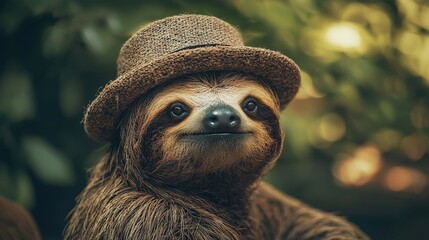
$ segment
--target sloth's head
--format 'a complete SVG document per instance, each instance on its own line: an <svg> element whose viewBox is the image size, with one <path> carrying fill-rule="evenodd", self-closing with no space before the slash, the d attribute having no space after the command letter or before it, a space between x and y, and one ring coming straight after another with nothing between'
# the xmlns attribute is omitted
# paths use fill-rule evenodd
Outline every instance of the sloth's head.
<svg viewBox="0 0 429 240"><path fill-rule="evenodd" d="M185 179L196 176L233 170L249 171L262 168L277 158L282 146L282 137L279 125L279 103L273 92L266 86L251 76L235 73L209 73L186 76L173 81L169 84L158 88L148 95L138 100L126 115L121 123L120 132L120 142L125 161L126 168L152 175L164 180Z"/></svg>

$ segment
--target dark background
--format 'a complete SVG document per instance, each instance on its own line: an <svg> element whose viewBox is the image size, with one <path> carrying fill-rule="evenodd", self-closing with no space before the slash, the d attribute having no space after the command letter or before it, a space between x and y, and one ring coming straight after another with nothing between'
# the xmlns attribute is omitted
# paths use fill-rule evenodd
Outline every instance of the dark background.
<svg viewBox="0 0 429 240"><path fill-rule="evenodd" d="M196 1L187 0L141 1L126 0L118 1L2 0L0 7L0 194L19 203L31 211L39 225L44 239L60 239L67 214L74 205L74 199L87 182L86 169L94 165L103 150L103 146L88 139L81 124L84 108L95 96L98 90L116 76L116 59L121 45L134 32L151 21L179 13L201 13L220 17L241 29L247 44L278 50L295 60L302 70L303 84L297 97L282 115L282 124L286 139L283 153L267 180L290 195L323 210L339 213L358 225L374 239L429 239L429 156L429 2L414 0L380 1L371 0L351 1L334 0L328 1L307 0L273 1L266 0Z"/></svg>

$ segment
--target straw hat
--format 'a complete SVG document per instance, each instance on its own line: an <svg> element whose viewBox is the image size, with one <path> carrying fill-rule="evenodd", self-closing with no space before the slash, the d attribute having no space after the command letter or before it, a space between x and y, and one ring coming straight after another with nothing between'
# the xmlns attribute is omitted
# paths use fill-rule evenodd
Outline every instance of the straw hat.
<svg viewBox="0 0 429 240"><path fill-rule="evenodd" d="M84 117L84 129L91 138L101 141L110 141L121 119L123 112L132 105L133 101L154 87L180 76L195 73L220 70L229 70L252 74L268 84L278 96L282 109L290 102L297 92L300 85L300 75L298 66L290 59L278 52L260 48L244 46L241 36L237 29L225 22L215 17L202 15L180 15L166 18L153 22L136 33L123 45L118 58L118 75L116 79L109 82L88 107Z"/></svg>

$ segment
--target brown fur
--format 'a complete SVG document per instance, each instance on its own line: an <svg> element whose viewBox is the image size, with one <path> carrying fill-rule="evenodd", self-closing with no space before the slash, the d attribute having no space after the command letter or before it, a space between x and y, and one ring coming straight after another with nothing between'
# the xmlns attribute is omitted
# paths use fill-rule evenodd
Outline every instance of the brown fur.
<svg viewBox="0 0 429 240"><path fill-rule="evenodd" d="M0 239L5 240L41 240L39 231L35 222L29 213L24 209L18 205L4 198L0 197Z"/></svg>
<svg viewBox="0 0 429 240"><path fill-rule="evenodd" d="M257 83L249 76L222 73L187 77L183 80L177 80L174 84L160 88L136 102L122 120L117 138L112 143L106 154L92 171L88 185L80 195L65 232L65 239L304 239L367 239L367 237L351 224L338 217L312 209L297 201L280 193L261 181L262 176L269 170L280 153L283 139L278 120L279 112L278 101L273 93L267 88ZM183 131L190 132L199 130L195 126L200 119L198 112L192 112L190 116L179 124L166 126L162 117L158 117L166 106L179 99L197 110L204 106L194 106L204 100L197 97L201 91L205 94L213 94L209 101L223 101L240 102L242 97L253 94L265 105L264 112L265 116L258 120L247 119L243 112L238 113L243 120L243 128L253 133L241 146L218 145L212 152L198 152L197 147L178 138ZM228 96L221 96L224 91L231 91Z"/></svg>

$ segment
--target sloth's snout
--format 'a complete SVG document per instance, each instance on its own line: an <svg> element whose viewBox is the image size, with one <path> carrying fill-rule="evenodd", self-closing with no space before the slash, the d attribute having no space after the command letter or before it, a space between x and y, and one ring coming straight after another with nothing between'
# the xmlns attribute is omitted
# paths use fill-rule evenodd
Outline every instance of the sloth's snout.
<svg viewBox="0 0 429 240"><path fill-rule="evenodd" d="M241 120L239 116L232 107L226 106L218 106L210 108L206 113L206 115L203 120L203 124L206 131L212 133L220 133L235 132L239 130Z"/></svg>

